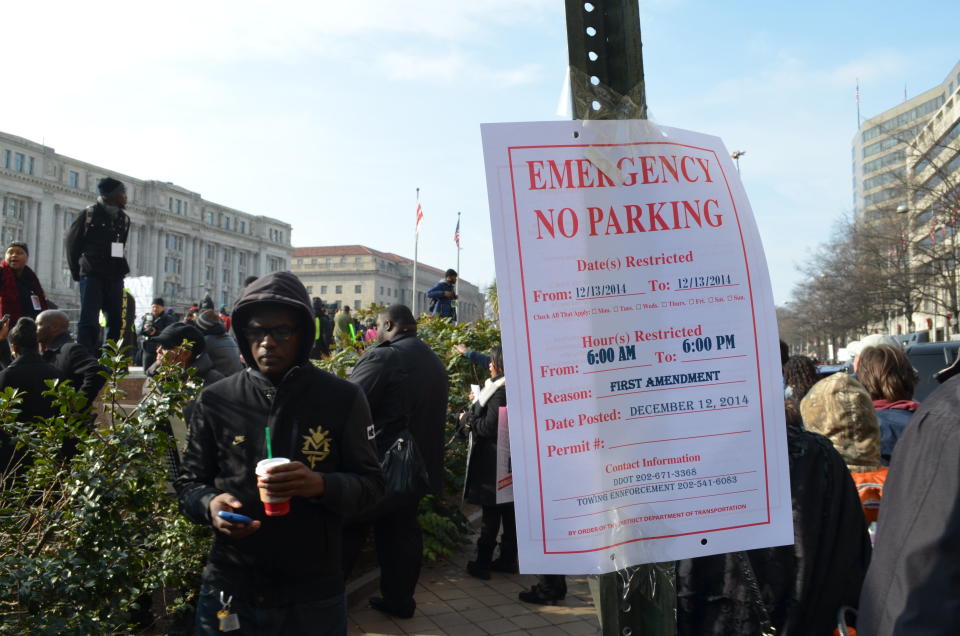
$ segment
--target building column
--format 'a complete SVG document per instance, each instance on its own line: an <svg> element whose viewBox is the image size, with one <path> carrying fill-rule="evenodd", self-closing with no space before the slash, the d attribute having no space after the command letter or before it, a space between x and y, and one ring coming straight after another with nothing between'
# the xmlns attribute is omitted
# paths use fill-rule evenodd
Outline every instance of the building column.
<svg viewBox="0 0 960 636"><path fill-rule="evenodd" d="M53 248L51 249L52 273L48 280L51 280L53 289L61 289L63 261L65 251L63 223L65 212L60 204L55 204L52 209L53 227L50 233L53 238Z"/></svg>

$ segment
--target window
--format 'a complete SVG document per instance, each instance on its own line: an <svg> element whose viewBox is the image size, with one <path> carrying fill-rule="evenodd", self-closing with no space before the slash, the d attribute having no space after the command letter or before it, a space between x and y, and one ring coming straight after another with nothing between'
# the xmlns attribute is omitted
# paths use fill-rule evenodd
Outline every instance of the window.
<svg viewBox="0 0 960 636"><path fill-rule="evenodd" d="M243 270L238 270L237 275L237 284L238 286L242 286L244 281L247 276L246 272Z"/></svg>
<svg viewBox="0 0 960 636"><path fill-rule="evenodd" d="M182 202L180 199L176 199L175 204L176 212L178 215L181 214L182 210L181 211Z"/></svg>
<svg viewBox="0 0 960 636"><path fill-rule="evenodd" d="M182 262L180 259L173 257L166 257L164 260L164 272L171 274L182 274Z"/></svg>
<svg viewBox="0 0 960 636"><path fill-rule="evenodd" d="M183 247L183 237L178 235L172 234L167 234L165 243L168 250L177 251L182 251Z"/></svg>
<svg viewBox="0 0 960 636"><path fill-rule="evenodd" d="M14 170L22 173L24 170L25 159L25 155L21 153L15 153L14 158Z"/></svg>
<svg viewBox="0 0 960 636"><path fill-rule="evenodd" d="M228 284L229 284L230 276L230 270L228 269L223 269L222 274L222 282Z"/></svg>
<svg viewBox="0 0 960 636"><path fill-rule="evenodd" d="M335 288L335 294L340 295L338 294L342 294L342 285L336 285Z"/></svg>
<svg viewBox="0 0 960 636"><path fill-rule="evenodd" d="M239 227L238 231L242 234L246 234L246 221L242 220L240 221L239 222Z"/></svg>
<svg viewBox="0 0 960 636"><path fill-rule="evenodd" d="M313 292L313 287L311 286L307 286L306 289L308 293L308 295L312 296Z"/></svg>
<svg viewBox="0 0 960 636"><path fill-rule="evenodd" d="M215 222L215 215L213 211L207 211L206 214L206 222L212 226Z"/></svg>
<svg viewBox="0 0 960 636"><path fill-rule="evenodd" d="M163 287L163 295L169 298L176 296L177 288L177 283L169 281L165 281Z"/></svg>
<svg viewBox="0 0 960 636"><path fill-rule="evenodd" d="M327 292L327 286L325 285L321 285L320 292L322 294L326 294Z"/></svg>
<svg viewBox="0 0 960 636"><path fill-rule="evenodd" d="M248 255L244 252L239 252L238 255L238 264L241 266L245 266L247 262L246 256Z"/></svg>
<svg viewBox="0 0 960 636"><path fill-rule="evenodd" d="M360 294L358 293L362 293L362 285L355 285L355 293Z"/></svg>
<svg viewBox="0 0 960 636"><path fill-rule="evenodd" d="M214 279L214 271L213 267L208 265L207 267L206 265L206 273L205 280L209 283L213 281Z"/></svg>
<svg viewBox="0 0 960 636"><path fill-rule="evenodd" d="M216 247L209 243L206 247L206 258L209 260L214 260L216 257Z"/></svg>
<svg viewBox="0 0 960 636"><path fill-rule="evenodd" d="M34 173L34 158L29 156L28 161L28 174L33 175Z"/></svg>
<svg viewBox="0 0 960 636"><path fill-rule="evenodd" d="M230 229L230 217L227 215L223 215L222 220L221 227L225 229Z"/></svg>
<svg viewBox="0 0 960 636"><path fill-rule="evenodd" d="M356 256L355 259L355 264L360 264L361 262L361 258L360 256Z"/></svg>
<svg viewBox="0 0 960 636"><path fill-rule="evenodd" d="M231 252L225 250L223 254L223 265L227 265L231 263Z"/></svg>
<svg viewBox="0 0 960 636"><path fill-rule="evenodd" d="M379 290L380 295L383 296L384 294L384 287L382 286L380 286Z"/></svg>
<svg viewBox="0 0 960 636"><path fill-rule="evenodd" d="M226 291L222 291L221 294L221 305L228 305L228 292Z"/></svg>
<svg viewBox="0 0 960 636"><path fill-rule="evenodd" d="M168 197L168 210L172 212L174 208L173 199L172 197Z"/></svg>
<svg viewBox="0 0 960 636"><path fill-rule="evenodd" d="M361 307L361 301L358 299L357 298L354 302L354 308L356 309L360 309Z"/></svg>
<svg viewBox="0 0 960 636"><path fill-rule="evenodd" d="M68 172L68 183L69 187L74 188L78 188L79 184L79 176L78 172L72 170Z"/></svg>
<svg viewBox="0 0 960 636"><path fill-rule="evenodd" d="M11 169L11 150L4 150L4 169Z"/></svg>
<svg viewBox="0 0 960 636"><path fill-rule="evenodd" d="M24 219L26 204L26 200L12 197L7 197L4 199L3 214L4 217L20 220Z"/></svg>

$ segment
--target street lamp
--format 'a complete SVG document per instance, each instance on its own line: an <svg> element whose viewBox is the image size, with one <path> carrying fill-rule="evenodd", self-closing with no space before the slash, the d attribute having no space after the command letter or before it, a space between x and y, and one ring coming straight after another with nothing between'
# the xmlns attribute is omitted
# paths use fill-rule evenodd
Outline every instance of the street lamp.
<svg viewBox="0 0 960 636"><path fill-rule="evenodd" d="M745 152L747 151L738 150L731 152L731 158L735 160L738 172L738 176L740 173L740 169L739 158L747 153Z"/></svg>

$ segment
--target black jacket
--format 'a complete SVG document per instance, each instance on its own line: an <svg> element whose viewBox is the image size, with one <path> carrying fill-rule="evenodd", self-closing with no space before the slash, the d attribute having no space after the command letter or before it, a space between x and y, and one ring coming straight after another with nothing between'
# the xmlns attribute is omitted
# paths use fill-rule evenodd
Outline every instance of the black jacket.
<svg viewBox="0 0 960 636"><path fill-rule="evenodd" d="M155 354L158 346L152 338L160 334L168 326L176 322L172 315L164 311L158 316L151 316L152 320L145 322L141 330L141 335L144 335L143 347L144 351Z"/></svg>
<svg viewBox="0 0 960 636"><path fill-rule="evenodd" d="M947 381L924 400L897 443L884 488L876 539L876 547L861 596L858 633L864 636L916 636L951 635L960 630L960 379L959 375Z"/></svg>
<svg viewBox="0 0 960 636"><path fill-rule="evenodd" d="M130 270L125 257L111 257L111 243L115 242L126 243L130 226L129 216L120 208L112 220L107 208L99 202L85 209L75 220L68 232L66 240L68 263L74 280L79 280L81 276L88 275L111 279L121 279L128 274Z"/></svg>
<svg viewBox="0 0 960 636"><path fill-rule="evenodd" d="M17 419L20 422L26 422L38 418L52 417L55 413L50 399L41 394L48 389L45 381L49 379L62 379L60 372L53 366L43 361L39 353L29 353L16 358L4 369L0 373L0 390L12 387L23 392L20 408L21 412ZM9 435L0 429L0 473L4 472L14 455Z"/></svg>
<svg viewBox="0 0 960 636"><path fill-rule="evenodd" d="M870 558L870 543L857 491L842 458L826 438L790 425L787 433L795 541L794 545L753 550L678 561L677 577L678 636L701 636L738 634L760 634L764 609L777 634L784 636L808 636L829 635L836 623L838 609L845 605L856 607L862 583ZM757 587L750 585L751 573ZM749 559L749 568L742 557Z"/></svg>
<svg viewBox="0 0 960 636"><path fill-rule="evenodd" d="M209 357L215 369L224 376L228 376L240 371L243 367L238 346L233 337L227 334L222 324L218 323L212 327L200 330L204 333L205 352Z"/></svg>
<svg viewBox="0 0 960 636"><path fill-rule="evenodd" d="M263 527L245 539L235 541L217 531L202 579L235 595L269 605L326 598L343 592L340 551L342 517L369 505L383 495L383 479L374 446L368 435L370 413L361 389L321 370L306 361L313 338L313 322L305 287L290 272L279 272L262 277L246 288L234 311L232 325L250 369L224 379L204 389L191 416L188 444L176 486L185 514L195 522L209 525L209 501L219 493L230 492L244 503L241 512L262 521ZM259 371L243 334L252 309L265 301L292 307L301 318L299 361L276 386ZM293 498L288 516L266 518L256 490L255 464L266 456L264 427L270 427L273 454L302 462L325 476L326 493L318 499Z"/></svg>
<svg viewBox="0 0 960 636"><path fill-rule="evenodd" d="M42 359L58 369L63 378L70 380L73 387L84 394L92 405L107 380L100 374L102 367L83 345L74 342L68 333L62 333L42 354Z"/></svg>
<svg viewBox="0 0 960 636"><path fill-rule="evenodd" d="M465 490L465 498L469 503L488 506L496 504L496 476L498 443L499 408L506 405L506 389L504 384L498 388L482 406L478 402L471 405L470 409L465 416L472 430L473 436L473 444L468 463Z"/></svg>
<svg viewBox="0 0 960 636"><path fill-rule="evenodd" d="M444 433L448 399L448 375L442 362L432 349L413 333L406 333L389 342L384 342L368 350L353 369L349 379L363 389L371 409L376 435L377 448L381 459L405 428L409 428L424 461L433 494L442 494Z"/></svg>

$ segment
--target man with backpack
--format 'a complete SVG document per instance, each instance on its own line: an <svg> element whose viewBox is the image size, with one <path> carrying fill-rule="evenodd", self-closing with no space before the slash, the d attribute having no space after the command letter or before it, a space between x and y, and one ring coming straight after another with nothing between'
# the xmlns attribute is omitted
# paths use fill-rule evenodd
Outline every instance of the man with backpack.
<svg viewBox="0 0 960 636"><path fill-rule="evenodd" d="M99 311L103 311L107 321L107 340L120 340L122 327L123 279L130 271L125 255L125 248L130 226L130 217L123 211L128 201L124 183L106 176L98 182L99 196L96 203L86 208L71 225L66 240L68 261L73 279L79 282L81 305L77 340L95 356L99 356Z"/></svg>

